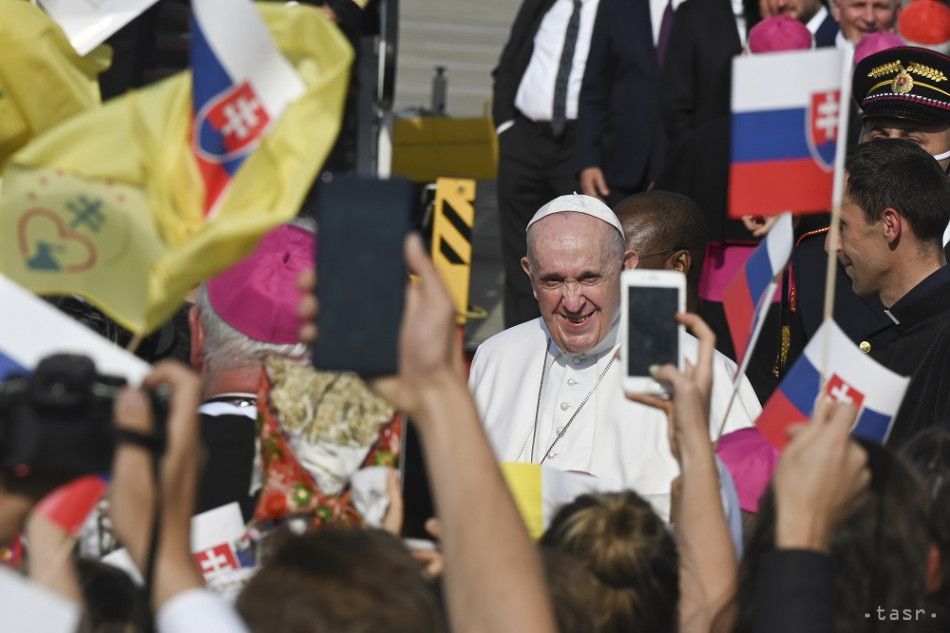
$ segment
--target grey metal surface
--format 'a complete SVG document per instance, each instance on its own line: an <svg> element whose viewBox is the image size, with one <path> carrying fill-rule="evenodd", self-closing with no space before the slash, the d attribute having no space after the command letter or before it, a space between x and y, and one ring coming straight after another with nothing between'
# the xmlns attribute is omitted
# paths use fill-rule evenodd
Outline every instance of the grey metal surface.
<svg viewBox="0 0 950 633"><path fill-rule="evenodd" d="M396 110L429 105L435 65L445 66L448 83L447 113L452 116L481 116L491 93L491 70L497 61L521 0L400 0L400 29L395 106Z"/></svg>

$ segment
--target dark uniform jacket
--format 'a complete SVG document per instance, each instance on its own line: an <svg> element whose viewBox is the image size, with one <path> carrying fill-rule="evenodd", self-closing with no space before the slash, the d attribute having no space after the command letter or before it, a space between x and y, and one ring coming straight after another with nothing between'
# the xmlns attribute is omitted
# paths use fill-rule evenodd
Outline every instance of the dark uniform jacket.
<svg viewBox="0 0 950 633"><path fill-rule="evenodd" d="M893 323L870 336L870 356L898 374L912 377L887 443L896 448L907 442L917 431L934 425L950 429L950 267L943 266L911 290L886 312L893 318Z"/></svg>

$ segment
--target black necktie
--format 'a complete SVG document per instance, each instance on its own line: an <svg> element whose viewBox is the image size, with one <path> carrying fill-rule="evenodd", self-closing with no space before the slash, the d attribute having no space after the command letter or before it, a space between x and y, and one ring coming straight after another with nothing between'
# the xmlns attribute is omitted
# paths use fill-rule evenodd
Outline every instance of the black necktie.
<svg viewBox="0 0 950 633"><path fill-rule="evenodd" d="M573 0L573 10L566 31L564 44L561 54L555 82L551 125L554 136L560 136L565 129L568 83L576 46L580 20L581 0Z"/></svg>
<svg viewBox="0 0 950 633"><path fill-rule="evenodd" d="M658 60L661 67L663 66L668 48L673 25L674 17L673 0L669 0L661 18L661 23L658 36L657 47Z"/></svg>

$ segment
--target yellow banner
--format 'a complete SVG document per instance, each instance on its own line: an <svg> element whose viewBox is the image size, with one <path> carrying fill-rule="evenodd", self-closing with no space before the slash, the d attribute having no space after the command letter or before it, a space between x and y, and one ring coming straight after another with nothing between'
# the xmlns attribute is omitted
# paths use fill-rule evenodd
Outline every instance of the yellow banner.
<svg viewBox="0 0 950 633"><path fill-rule="evenodd" d="M306 86L305 94L291 104L234 176L212 220L204 219L204 187L189 146L192 115L191 75L187 72L111 101L100 108L72 118L29 144L12 157L4 173L0 204L0 271L38 294L75 293L86 297L126 328L143 335L170 318L189 289L248 254L265 231L294 217L316 174L337 137L353 51L337 28L316 8L263 3L257 6L280 50L293 65Z"/></svg>
<svg viewBox="0 0 950 633"><path fill-rule="evenodd" d="M97 75L109 67L112 51L106 46L99 47L83 58L77 54L58 25L36 6L23 0L0 0L0 169L13 153L36 135L77 114L98 107L100 103Z"/></svg>

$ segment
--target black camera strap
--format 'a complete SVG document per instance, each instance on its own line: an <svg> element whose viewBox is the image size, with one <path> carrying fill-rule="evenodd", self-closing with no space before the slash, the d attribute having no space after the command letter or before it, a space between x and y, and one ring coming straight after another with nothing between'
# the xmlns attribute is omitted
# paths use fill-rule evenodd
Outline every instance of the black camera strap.
<svg viewBox="0 0 950 633"><path fill-rule="evenodd" d="M146 633L153 633L156 629L152 601L154 589L154 576L160 537L160 531L163 503L160 470L161 458L165 448L165 435L156 433L148 434L124 428L113 428L116 443L128 443L141 447L148 451L152 465L152 477L155 493L154 514L150 530L145 568L143 572L143 591L145 598L145 620L142 624L142 630Z"/></svg>

